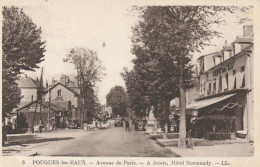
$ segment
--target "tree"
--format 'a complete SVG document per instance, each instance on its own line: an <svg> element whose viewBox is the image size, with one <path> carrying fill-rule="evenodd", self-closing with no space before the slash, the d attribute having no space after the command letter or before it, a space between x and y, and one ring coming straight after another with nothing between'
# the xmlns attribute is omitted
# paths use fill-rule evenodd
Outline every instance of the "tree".
<svg viewBox="0 0 260 167"><path fill-rule="evenodd" d="M17 127L22 128L28 128L28 123L25 115L23 114L25 113L20 112L17 116Z"/></svg>
<svg viewBox="0 0 260 167"><path fill-rule="evenodd" d="M83 129L84 113L86 119L87 115L86 109L87 101L91 101L91 99L88 99L88 95L86 94L91 90L89 89L93 89L97 81L100 81L105 74L104 72L104 68L101 61L93 50L82 48L73 48L66 57L65 62L69 62L73 64L74 64L76 71L77 71L76 78L78 82L78 85L80 89L80 93L82 101L80 102L81 110L80 109L81 117L80 116L81 120L80 119L81 125L82 130ZM91 98L93 98L92 95Z"/></svg>
<svg viewBox="0 0 260 167"><path fill-rule="evenodd" d="M127 107L128 102L127 93L126 93L124 88L120 86L114 86L107 95L106 98L107 102L107 106L108 105L112 107L113 116L116 117L117 115L124 116L126 115Z"/></svg>
<svg viewBox="0 0 260 167"><path fill-rule="evenodd" d="M2 96L3 102L2 119L3 122L5 118L9 112L10 112L19 105L20 101L21 97L22 98L21 94L21 90L19 89L17 84L10 84L3 76L3 83L2 81L3 87L3 92Z"/></svg>
<svg viewBox="0 0 260 167"><path fill-rule="evenodd" d="M141 118L145 116L146 113L145 112L147 108L148 108L150 104L149 103L150 100L148 95L148 91L146 86L142 79L134 69L130 71L129 72L127 68L124 68L124 72L120 74L123 78L124 79L129 100L129 106L135 113L135 115Z"/></svg>
<svg viewBox="0 0 260 167"><path fill-rule="evenodd" d="M146 75L148 75L152 85L156 85L155 89L159 90L161 96L163 108L166 108L166 113L168 113L168 100L179 93L181 102L180 117L179 147L184 148L186 147L185 141L186 135L185 109L186 105L185 99L185 89L190 86L192 73L192 67L191 62L193 53L198 52L206 46L208 46L211 39L215 37L220 37L221 34L212 28L212 26L221 24L225 21L223 17L226 13L234 13L235 11L246 12L246 8L215 6L149 6L145 7L137 7L141 14L141 20L133 29L133 47L132 51L137 57L134 61L135 65L140 66ZM171 85L175 85L170 90L173 88L172 92L167 89ZM148 74L148 69L151 69Z"/></svg>
<svg viewBox="0 0 260 167"><path fill-rule="evenodd" d="M41 39L41 29L36 26L33 22L31 18L24 13L22 9L13 6L11 7L2 7L3 20L2 23L2 55L3 53L2 62L3 64L2 68L3 82L3 118L9 112L16 108L19 103L21 98L20 91L15 82L20 76L23 70L27 70L34 71L35 68L39 68L37 64L43 61L45 49L44 43Z"/></svg>

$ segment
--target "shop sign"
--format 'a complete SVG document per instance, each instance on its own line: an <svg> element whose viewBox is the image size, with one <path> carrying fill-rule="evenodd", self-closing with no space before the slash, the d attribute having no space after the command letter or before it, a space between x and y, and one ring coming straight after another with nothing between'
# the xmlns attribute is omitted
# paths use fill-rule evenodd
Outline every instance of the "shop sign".
<svg viewBox="0 0 260 167"><path fill-rule="evenodd" d="M214 77L229 70L233 69L235 61L231 62L225 65L214 71L213 70L213 75Z"/></svg>
<svg viewBox="0 0 260 167"><path fill-rule="evenodd" d="M35 108L37 110L41 107L37 107L37 108L34 106L29 106L31 107L27 110L30 112L35 112ZM44 110L43 106L41 109L42 113Z"/></svg>

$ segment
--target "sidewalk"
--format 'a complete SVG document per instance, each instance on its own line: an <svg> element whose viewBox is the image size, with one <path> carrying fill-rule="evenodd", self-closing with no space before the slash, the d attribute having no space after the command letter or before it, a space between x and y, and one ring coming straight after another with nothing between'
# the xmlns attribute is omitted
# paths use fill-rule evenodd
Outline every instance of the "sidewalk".
<svg viewBox="0 0 260 167"><path fill-rule="evenodd" d="M28 133L29 134L25 134L11 135L17 137L15 141L10 141L2 148L2 152L4 156L17 155L29 156L40 153L39 152L39 148L41 148L41 153L45 152L49 152L53 151L50 148L56 147L57 143L64 145L68 143L73 142L77 140L83 136L89 135L92 133L97 133L93 131L89 131L78 129L62 129L60 130L52 131L50 132L34 133L32 138L24 137L21 136L32 136L32 134Z"/></svg>
<svg viewBox="0 0 260 167"><path fill-rule="evenodd" d="M177 147L166 147L166 148L179 155L182 157L250 157L254 155L254 147L253 143L236 143L234 144L227 144L208 146L196 146L192 149L190 148L184 149L180 149Z"/></svg>
<svg viewBox="0 0 260 167"><path fill-rule="evenodd" d="M102 124L102 126L98 128L90 128L90 130L72 129L59 129L54 131L46 132L38 133L40 132L35 133L31 133L15 134L8 134L7 137L6 146L24 144L34 143L42 140L53 139L53 140L64 139L69 139L70 137L74 137L70 134L77 133L85 133L91 131L96 131L102 129L106 129L113 125L114 124Z"/></svg>

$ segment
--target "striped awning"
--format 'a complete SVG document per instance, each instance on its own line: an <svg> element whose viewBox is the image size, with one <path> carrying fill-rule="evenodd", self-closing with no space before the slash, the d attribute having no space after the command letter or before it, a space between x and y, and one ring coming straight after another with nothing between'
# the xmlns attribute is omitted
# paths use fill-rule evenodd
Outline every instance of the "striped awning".
<svg viewBox="0 0 260 167"><path fill-rule="evenodd" d="M212 98L203 100L189 104L186 108L188 110L196 110L212 105L227 99L235 95L237 93L233 93L235 94L224 95L217 97Z"/></svg>

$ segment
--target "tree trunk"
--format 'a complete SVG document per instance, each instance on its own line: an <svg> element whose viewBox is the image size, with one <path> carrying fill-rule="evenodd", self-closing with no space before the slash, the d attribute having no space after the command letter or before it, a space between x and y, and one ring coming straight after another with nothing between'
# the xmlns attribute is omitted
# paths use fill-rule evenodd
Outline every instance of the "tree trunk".
<svg viewBox="0 0 260 167"><path fill-rule="evenodd" d="M170 101L168 100L166 100L162 103L164 103L163 108L164 106L165 116L165 128L164 139L167 139L168 137L168 133L169 121L170 107Z"/></svg>
<svg viewBox="0 0 260 167"><path fill-rule="evenodd" d="M186 148L186 112L185 114L186 106L186 102L185 91L183 86L181 86L180 89L180 115L179 136L178 147L181 148Z"/></svg>
<svg viewBox="0 0 260 167"><path fill-rule="evenodd" d="M80 128L83 129L84 129L83 125L84 117L84 112L83 114L84 110L83 112L84 108L83 105L84 107L84 96L82 100L81 98L81 105L80 118Z"/></svg>

